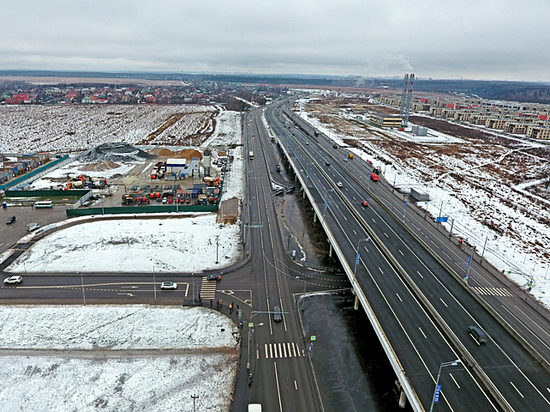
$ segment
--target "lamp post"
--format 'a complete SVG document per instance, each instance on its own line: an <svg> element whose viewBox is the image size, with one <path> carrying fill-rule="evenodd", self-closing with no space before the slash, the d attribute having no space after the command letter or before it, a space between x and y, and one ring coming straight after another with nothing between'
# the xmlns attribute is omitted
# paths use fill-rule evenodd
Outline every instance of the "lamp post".
<svg viewBox="0 0 550 412"><path fill-rule="evenodd" d="M157 301L156 288L156 276L154 268L154 265L153 267L153 274L154 284L153 282L154 290L154 299L155 303Z"/></svg>
<svg viewBox="0 0 550 412"><path fill-rule="evenodd" d="M439 369L438 375L437 376L435 388L434 393L431 404L430 411L431 412L433 411L434 404L436 399L436 394L438 398L440 396L438 396L440 389L441 391L441 387L439 384L440 377L442 368L450 366L456 366L461 363L461 359L456 359L455 361L445 362L441 363Z"/></svg>
<svg viewBox="0 0 550 412"><path fill-rule="evenodd" d="M218 264L219 263L218 254L219 240L219 236L221 235L216 235L216 262L214 263Z"/></svg>
<svg viewBox="0 0 550 412"><path fill-rule="evenodd" d="M325 217L325 213L328 207L328 194L329 192L333 192L335 190L334 188L329 190L327 188L325 195L325 202L323 212L323 218Z"/></svg>
<svg viewBox="0 0 550 412"><path fill-rule="evenodd" d="M356 272L357 268L360 258L359 247L361 242L363 241L367 241L371 240L370 237L368 238L363 238L358 241L356 249L356 257L353 275L354 273L354 278L356 278Z"/></svg>
<svg viewBox="0 0 550 412"><path fill-rule="evenodd" d="M83 276L82 272L80 272L81 282L83 298L83 304L86 305L85 294L85 292L83 280Z"/></svg>
<svg viewBox="0 0 550 412"><path fill-rule="evenodd" d="M195 412L195 402L197 398L198 400L199 396L200 395L193 394L194 395L191 395L192 400L193 398L193 411Z"/></svg>

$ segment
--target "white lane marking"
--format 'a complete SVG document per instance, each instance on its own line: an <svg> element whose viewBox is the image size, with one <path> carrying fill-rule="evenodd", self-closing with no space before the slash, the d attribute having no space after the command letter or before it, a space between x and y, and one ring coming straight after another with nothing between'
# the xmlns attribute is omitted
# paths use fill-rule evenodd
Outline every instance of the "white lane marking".
<svg viewBox="0 0 550 412"><path fill-rule="evenodd" d="M444 307L448 307L448 306L442 298L440 298L440 301L446 306Z"/></svg>
<svg viewBox="0 0 550 412"><path fill-rule="evenodd" d="M460 389L460 386L452 374L453 373L449 373L450 376L458 388Z"/></svg>
<svg viewBox="0 0 550 412"><path fill-rule="evenodd" d="M279 403L280 412L282 412L283 411L282 406L280 390L280 387L278 377L277 367L276 362L274 362L274 366L276 382L277 386L277 391Z"/></svg>
<svg viewBox="0 0 550 412"><path fill-rule="evenodd" d="M258 347L256 351L257 356L257 360L261 359L260 358L260 351Z"/></svg>
<svg viewBox="0 0 550 412"><path fill-rule="evenodd" d="M384 232L384 235L388 238L389 238L388 234Z"/></svg>
<svg viewBox="0 0 550 412"><path fill-rule="evenodd" d="M403 301L398 293L396 293L396 295L399 299L402 303Z"/></svg>
<svg viewBox="0 0 550 412"><path fill-rule="evenodd" d="M297 383L295 379L294 382L295 390L298 390L297 385Z"/></svg>
<svg viewBox="0 0 550 412"><path fill-rule="evenodd" d="M423 276L418 270L417 273L422 279L423 277Z"/></svg>
<svg viewBox="0 0 550 412"><path fill-rule="evenodd" d="M380 273L384 274L383 270L379 267L379 269Z"/></svg>
<svg viewBox="0 0 550 412"><path fill-rule="evenodd" d="M425 339L427 339L427 337L423 331L421 327L419 327L420 332L421 332Z"/></svg>
<svg viewBox="0 0 550 412"><path fill-rule="evenodd" d="M269 358L268 344L266 344L268 343L264 344L264 349L266 359L267 358Z"/></svg>
<svg viewBox="0 0 550 412"><path fill-rule="evenodd" d="M404 254L400 249L399 252L403 257L404 255Z"/></svg>
<svg viewBox="0 0 550 412"><path fill-rule="evenodd" d="M522 398L524 398L524 396L513 383L514 382L510 382L510 383Z"/></svg>
<svg viewBox="0 0 550 412"><path fill-rule="evenodd" d="M352 230L355 235L357 235L357 232L354 230Z"/></svg>

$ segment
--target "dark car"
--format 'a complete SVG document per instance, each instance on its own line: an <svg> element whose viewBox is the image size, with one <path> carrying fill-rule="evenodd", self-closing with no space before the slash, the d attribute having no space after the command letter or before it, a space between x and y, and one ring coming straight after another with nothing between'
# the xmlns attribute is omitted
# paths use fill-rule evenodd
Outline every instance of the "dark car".
<svg viewBox="0 0 550 412"><path fill-rule="evenodd" d="M279 306L275 306L273 312L273 320L276 322L280 322L282 319L282 314L281 310Z"/></svg>
<svg viewBox="0 0 550 412"><path fill-rule="evenodd" d="M6 219L6 224L11 224L15 222L16 220L16 216L11 216Z"/></svg>
<svg viewBox="0 0 550 412"><path fill-rule="evenodd" d="M207 278L208 281L219 281L221 280L221 276L220 275L216 275L212 274L210 275L208 275Z"/></svg>
<svg viewBox="0 0 550 412"><path fill-rule="evenodd" d="M328 162L325 162L326 167L327 166L330 166L330 162L326 161Z"/></svg>
<svg viewBox="0 0 550 412"><path fill-rule="evenodd" d="M472 338L476 340L479 344L488 342L487 341L487 336L481 329L476 326L469 326L468 328L468 332Z"/></svg>

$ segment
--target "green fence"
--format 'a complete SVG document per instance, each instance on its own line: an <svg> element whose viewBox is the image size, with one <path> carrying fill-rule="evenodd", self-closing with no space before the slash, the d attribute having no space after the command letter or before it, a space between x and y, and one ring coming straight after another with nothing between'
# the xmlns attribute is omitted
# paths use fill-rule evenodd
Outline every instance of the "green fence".
<svg viewBox="0 0 550 412"><path fill-rule="evenodd" d="M145 205L135 205L133 206L126 206L98 208L90 208L68 209L66 211L68 217L95 215L110 214L147 214L156 213L179 212L218 212L218 205L186 205L182 206L168 205L149 206Z"/></svg>
<svg viewBox="0 0 550 412"><path fill-rule="evenodd" d="M92 189L77 189L75 190L13 190L9 190L5 192L5 197L30 197L44 199L58 198L62 199L65 198L69 199L74 198L80 198L89 192Z"/></svg>

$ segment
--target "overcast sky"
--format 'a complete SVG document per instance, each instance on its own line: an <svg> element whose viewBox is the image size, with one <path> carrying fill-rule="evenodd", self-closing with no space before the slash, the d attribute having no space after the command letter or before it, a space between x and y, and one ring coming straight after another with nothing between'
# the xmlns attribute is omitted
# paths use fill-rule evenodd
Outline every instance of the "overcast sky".
<svg viewBox="0 0 550 412"><path fill-rule="evenodd" d="M0 31L0 69L21 69L111 71L233 72L378 76L401 76L410 72L421 78L524 80L529 81L550 81L550 0L416 0L193 0L0 0L2 27Z"/></svg>

